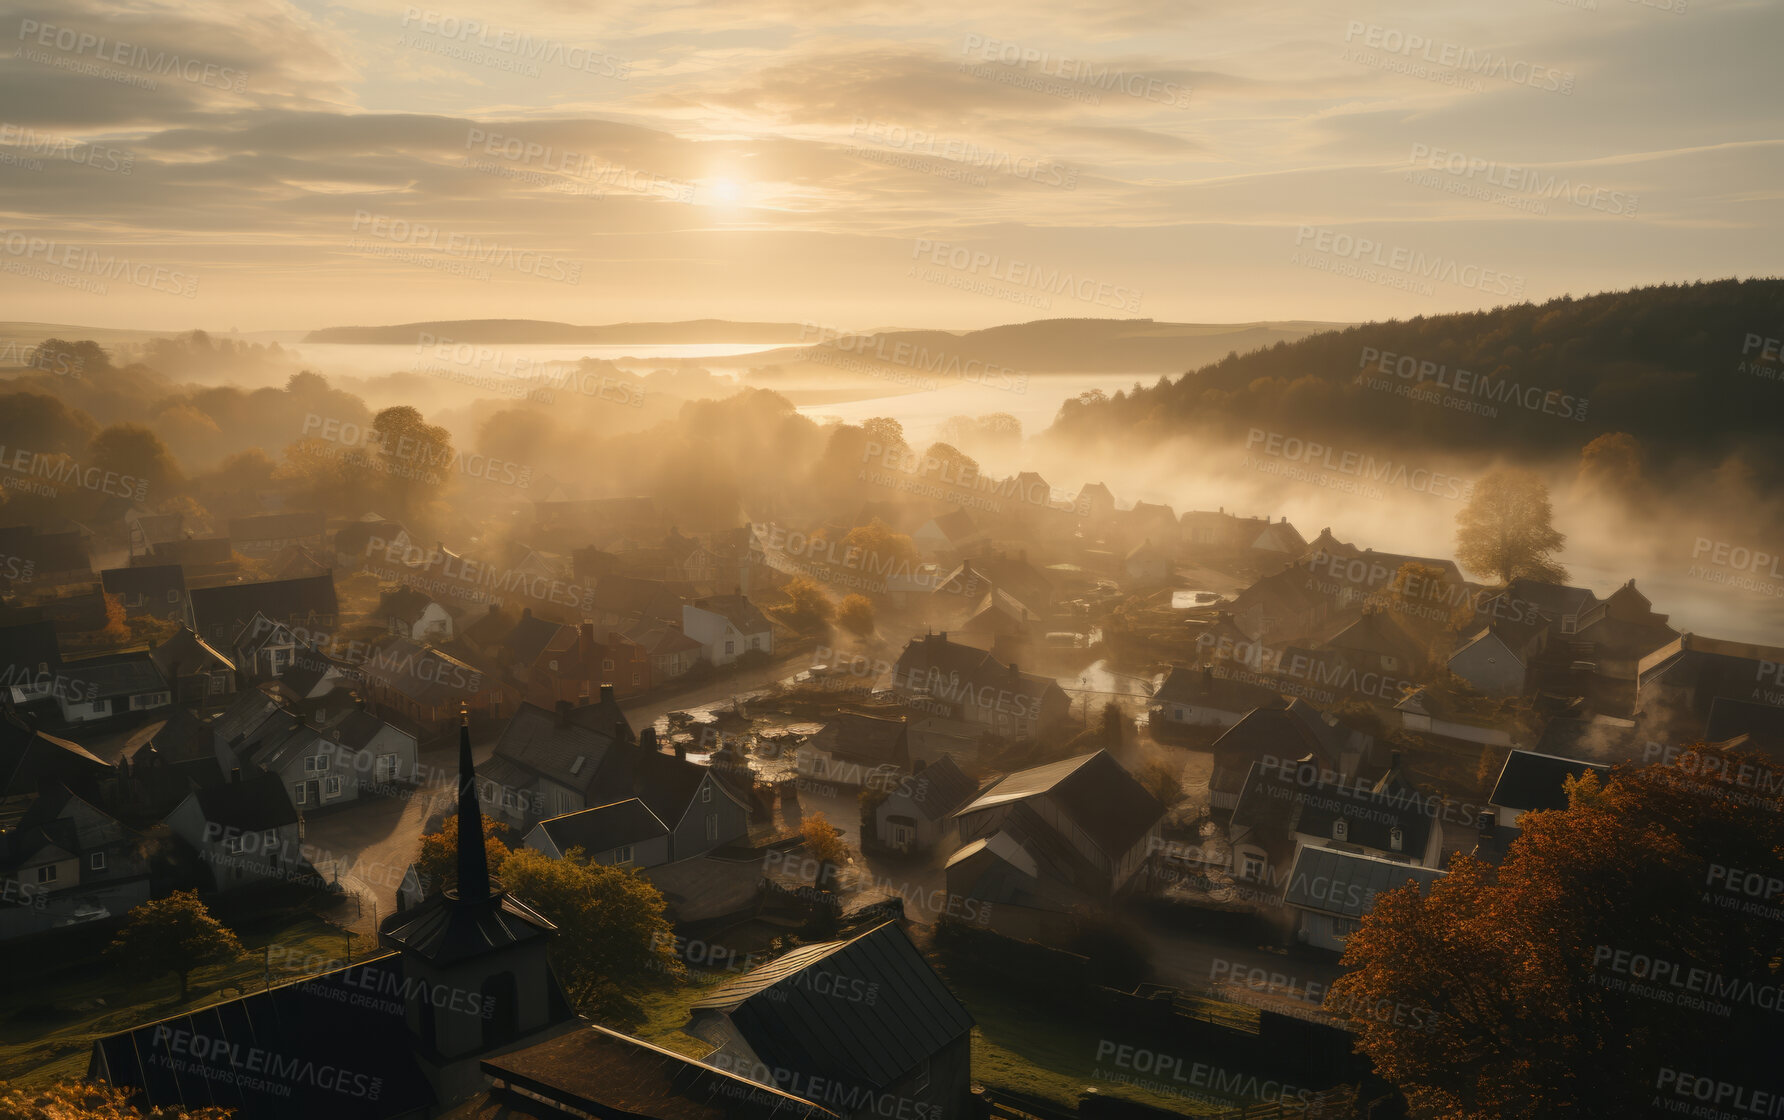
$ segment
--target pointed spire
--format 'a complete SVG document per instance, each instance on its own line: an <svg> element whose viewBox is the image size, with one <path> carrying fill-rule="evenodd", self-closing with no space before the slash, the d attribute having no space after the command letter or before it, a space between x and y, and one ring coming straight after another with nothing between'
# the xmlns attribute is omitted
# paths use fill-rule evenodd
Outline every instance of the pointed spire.
<svg viewBox="0 0 1784 1120"><path fill-rule="evenodd" d="M457 889L459 902L475 902L487 899L490 894L490 879L481 823L482 818L470 742L468 711L461 709L458 816L457 871Z"/></svg>

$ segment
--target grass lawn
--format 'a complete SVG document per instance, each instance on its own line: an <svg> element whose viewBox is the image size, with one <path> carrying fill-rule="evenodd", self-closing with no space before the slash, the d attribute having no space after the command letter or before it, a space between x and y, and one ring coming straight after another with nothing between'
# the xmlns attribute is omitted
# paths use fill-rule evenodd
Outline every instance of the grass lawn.
<svg viewBox="0 0 1784 1120"><path fill-rule="evenodd" d="M249 953L240 961L198 968L191 974L189 1000L176 1002L177 978L170 975L153 976L100 959L109 933L76 929L54 935L31 948L31 968L14 968L0 997L0 1079L31 1086L84 1075L94 1039L264 988L264 966L270 946L273 983L314 974L345 963L349 935L341 926L302 909L236 923L220 912L217 917L232 927ZM374 954L376 945L363 934L351 943L354 961Z"/></svg>
<svg viewBox="0 0 1784 1120"><path fill-rule="evenodd" d="M972 1036L972 1080L993 1090L1002 1087L1046 1099L1068 1108L1076 1108L1082 1090L1093 1087L1103 1096L1128 1100L1190 1116L1222 1114L1250 1102L1239 1101L1217 1106L1200 1100L1157 1093L1133 1086L1095 1078L1099 1063L1106 1072L1116 1070L1111 1060L1097 1061L1099 1046L1107 1035L1064 1010L1043 1010L1012 1000L991 988L953 977L949 985L977 1021ZM1255 1010L1232 1005L1218 1005L1230 1009L1235 1021L1255 1020ZM1143 1048L1144 1040L1120 1039Z"/></svg>

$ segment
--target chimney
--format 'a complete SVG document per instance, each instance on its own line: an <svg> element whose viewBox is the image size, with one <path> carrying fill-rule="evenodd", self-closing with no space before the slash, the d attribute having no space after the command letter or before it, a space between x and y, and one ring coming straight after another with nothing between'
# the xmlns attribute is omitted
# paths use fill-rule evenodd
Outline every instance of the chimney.
<svg viewBox="0 0 1784 1120"><path fill-rule="evenodd" d="M611 683L603 683L600 687L600 698L602 702L610 703L615 701L615 686Z"/></svg>
<svg viewBox="0 0 1784 1120"><path fill-rule="evenodd" d="M947 631L943 630L939 632L939 637L940 641L945 643L948 639Z"/></svg>
<svg viewBox="0 0 1784 1120"><path fill-rule="evenodd" d="M1389 767L1390 771L1397 773L1401 767L1401 751L1397 750L1393 750L1390 754L1390 763Z"/></svg>
<svg viewBox="0 0 1784 1120"><path fill-rule="evenodd" d="M230 776L230 781L232 785L239 785L241 781L241 771L239 767L231 769Z"/></svg>
<svg viewBox="0 0 1784 1120"><path fill-rule="evenodd" d="M927 767L927 761L920 758L913 762L912 771L913 774L919 774Z"/></svg>
<svg viewBox="0 0 1784 1120"><path fill-rule="evenodd" d="M1404 837L1402 828L1397 827L1390 828L1390 850L1397 852L1402 851L1404 846Z"/></svg>
<svg viewBox="0 0 1784 1120"><path fill-rule="evenodd" d="M1019 677L1019 668L1016 663L1012 662L1009 667L1011 677L1015 678Z"/></svg>
<svg viewBox="0 0 1784 1120"><path fill-rule="evenodd" d="M568 700L560 699L556 702L556 708L559 719L560 726L568 726L570 723L570 715L572 708L572 702Z"/></svg>
<svg viewBox="0 0 1784 1120"><path fill-rule="evenodd" d="M685 739L678 737L673 742L674 755L677 759L685 761L687 756L687 744Z"/></svg>
<svg viewBox="0 0 1784 1120"><path fill-rule="evenodd" d="M1478 819L1478 836L1480 841L1485 842L1495 838L1497 831L1497 811L1489 809L1481 813Z"/></svg>
<svg viewBox="0 0 1784 1120"><path fill-rule="evenodd" d="M594 626L593 622L583 621L579 627L579 653L585 661L590 657L595 644L594 631Z"/></svg>
<svg viewBox="0 0 1784 1120"><path fill-rule="evenodd" d="M522 612L521 619L530 619L533 617L532 612L530 607L525 607Z"/></svg>

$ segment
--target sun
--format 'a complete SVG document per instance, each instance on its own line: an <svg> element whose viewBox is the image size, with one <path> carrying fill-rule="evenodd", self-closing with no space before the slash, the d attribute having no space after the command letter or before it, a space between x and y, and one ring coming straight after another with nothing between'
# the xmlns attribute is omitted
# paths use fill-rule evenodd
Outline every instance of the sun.
<svg viewBox="0 0 1784 1120"><path fill-rule="evenodd" d="M722 204L733 204L741 200L743 193L742 185L733 179L722 177L711 181L709 188L713 201Z"/></svg>

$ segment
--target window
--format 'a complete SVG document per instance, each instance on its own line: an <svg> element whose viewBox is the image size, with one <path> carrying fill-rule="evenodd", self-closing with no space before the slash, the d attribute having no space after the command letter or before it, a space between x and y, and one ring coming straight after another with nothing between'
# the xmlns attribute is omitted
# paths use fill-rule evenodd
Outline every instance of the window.
<svg viewBox="0 0 1784 1120"><path fill-rule="evenodd" d="M634 850L632 845L615 848L612 853L614 865L628 865L634 862Z"/></svg>
<svg viewBox="0 0 1784 1120"><path fill-rule="evenodd" d="M340 777L331 775L326 780L324 797L332 797L340 795L342 787L342 782Z"/></svg>
<svg viewBox="0 0 1784 1120"><path fill-rule="evenodd" d="M107 865L106 856L103 851L97 851L90 854L89 859L89 869L93 871L101 871L105 870Z"/></svg>
<svg viewBox="0 0 1784 1120"><path fill-rule="evenodd" d="M42 866L37 869L37 880L39 884L47 884L56 882L59 875L59 870L57 866L52 864Z"/></svg>
<svg viewBox="0 0 1784 1120"><path fill-rule="evenodd" d="M1248 881L1258 881L1262 877L1264 866L1264 860L1260 856L1253 854L1246 854L1243 861L1243 877Z"/></svg>
<svg viewBox="0 0 1784 1120"><path fill-rule="evenodd" d="M638 687L641 683L641 674L634 672L632 675L632 684Z"/></svg>
<svg viewBox="0 0 1784 1120"><path fill-rule="evenodd" d="M293 790L293 796L294 804L301 806L306 803L307 783L294 783Z"/></svg>
<svg viewBox="0 0 1784 1120"><path fill-rule="evenodd" d="M701 802L704 804L711 804L713 791L711 785L708 783L702 785L701 794Z"/></svg>
<svg viewBox="0 0 1784 1120"><path fill-rule="evenodd" d="M1332 832L1332 838L1337 841L1345 841L1347 838L1347 822L1341 818L1333 821Z"/></svg>
<svg viewBox="0 0 1784 1120"><path fill-rule="evenodd" d="M554 659L549 661L549 667L551 671L556 672L559 668L559 664L557 660Z"/></svg>
<svg viewBox="0 0 1784 1120"><path fill-rule="evenodd" d="M603 672L612 672L614 669L614 661L611 659L604 659L602 665Z"/></svg>
<svg viewBox="0 0 1784 1120"><path fill-rule="evenodd" d="M725 641L725 648L724 652L728 655L734 653L734 641Z"/></svg>
<svg viewBox="0 0 1784 1120"><path fill-rule="evenodd" d="M716 814L708 814L705 819L705 828L707 841L717 841L719 837L719 821Z"/></svg>

